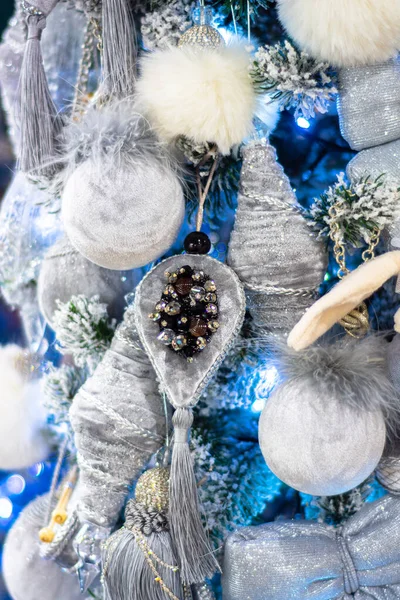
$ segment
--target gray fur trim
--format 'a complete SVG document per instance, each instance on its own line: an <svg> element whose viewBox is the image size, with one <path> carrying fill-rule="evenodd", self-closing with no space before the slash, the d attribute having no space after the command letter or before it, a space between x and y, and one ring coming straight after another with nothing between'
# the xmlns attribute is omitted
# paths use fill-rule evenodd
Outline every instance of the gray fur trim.
<svg viewBox="0 0 400 600"><path fill-rule="evenodd" d="M324 343L318 344L299 352L295 352L284 343L275 343L273 360L281 378L284 380L309 377L311 385L318 387L319 393L324 394L328 398L333 395L338 398L351 409L363 411L382 411L386 419L386 424L391 430L400 416L400 399L388 376L386 359L387 343L382 335L371 335L361 340L356 340L349 337L343 337L330 344Z"/></svg>

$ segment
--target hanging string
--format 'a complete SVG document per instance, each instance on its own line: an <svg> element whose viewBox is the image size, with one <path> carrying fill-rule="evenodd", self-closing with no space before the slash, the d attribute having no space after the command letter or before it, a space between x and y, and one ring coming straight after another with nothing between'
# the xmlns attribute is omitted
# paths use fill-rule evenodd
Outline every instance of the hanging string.
<svg viewBox="0 0 400 600"><path fill-rule="evenodd" d="M236 18L235 13L234 7L232 2L231 0L230 4L232 16L233 23L234 27L235 35L237 35L238 34Z"/></svg>
<svg viewBox="0 0 400 600"><path fill-rule="evenodd" d="M248 42L249 48L251 45L251 25L250 6L250 2L251 1L247 0L247 24L248 38Z"/></svg>
<svg viewBox="0 0 400 600"><path fill-rule="evenodd" d="M200 231L203 222L204 212L204 208L208 193L219 162L219 157L217 151L217 147L213 146L196 167L196 178L199 202L196 220L196 231ZM201 177L201 169L210 158L213 158L213 163L209 172L205 187L203 188Z"/></svg>

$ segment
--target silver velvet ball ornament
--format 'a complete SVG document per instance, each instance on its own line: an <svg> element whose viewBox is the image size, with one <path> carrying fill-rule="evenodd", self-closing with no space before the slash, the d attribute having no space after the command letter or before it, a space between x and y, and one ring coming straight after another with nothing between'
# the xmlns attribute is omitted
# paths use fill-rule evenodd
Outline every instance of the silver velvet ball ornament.
<svg viewBox="0 0 400 600"><path fill-rule="evenodd" d="M48 495L37 498L31 502L23 511L7 535L3 553L3 573L7 588L13 600L84 600L89 596L81 595L77 578L66 573L54 562L45 560L40 555L40 548L41 544L38 533L43 526L48 504Z"/></svg>
<svg viewBox="0 0 400 600"><path fill-rule="evenodd" d="M92 262L109 269L129 269L143 266L157 259L169 249L176 239L184 218L185 206L182 188L176 173L164 149L155 137L146 120L135 112L133 106L122 103L97 111L90 111L76 134L74 130L72 145L75 158L69 167L62 199L62 216L67 235L77 250Z"/></svg>
<svg viewBox="0 0 400 600"><path fill-rule="evenodd" d="M274 474L291 487L304 493L319 496L331 496L343 493L362 483L375 469L383 453L386 431L385 418L395 402L395 393L384 371L383 352L379 350L380 342L369 338L363 342L350 343L346 340L327 347L314 347L298 353L282 364L279 369L285 379L270 397L261 416L259 426L259 441L264 458Z"/></svg>
<svg viewBox="0 0 400 600"><path fill-rule="evenodd" d="M72 296L82 294L89 298L98 295L101 302L107 304L109 315L118 319L121 318L125 305L125 295L133 291L136 283L136 274L132 271L121 272L102 268L88 260L73 247L67 238L63 237L49 250L43 261L38 280L38 297L40 309L47 322L52 325L55 312L57 308L57 299L63 303L68 302Z"/></svg>

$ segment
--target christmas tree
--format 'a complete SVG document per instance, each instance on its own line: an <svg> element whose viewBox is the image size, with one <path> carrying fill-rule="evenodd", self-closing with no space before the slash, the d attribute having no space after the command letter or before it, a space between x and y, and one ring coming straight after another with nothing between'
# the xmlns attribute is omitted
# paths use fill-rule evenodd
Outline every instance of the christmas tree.
<svg viewBox="0 0 400 600"><path fill-rule="evenodd" d="M0 425L0 534L5 599L22 600L131 600L260 600L368 598L400 598L400 507L398 329L396 278L400 270L398 141L400 137L399 76L400 2L349 0L338 6L334 0L161 1L105 0L25 0L16 4L0 45L0 81L5 123L16 163L0 209L0 289L2 295Z"/></svg>

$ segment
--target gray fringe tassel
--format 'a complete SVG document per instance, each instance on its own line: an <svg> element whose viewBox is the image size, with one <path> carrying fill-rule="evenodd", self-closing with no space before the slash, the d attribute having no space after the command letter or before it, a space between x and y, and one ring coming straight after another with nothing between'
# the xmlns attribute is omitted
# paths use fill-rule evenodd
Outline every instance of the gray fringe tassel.
<svg viewBox="0 0 400 600"><path fill-rule="evenodd" d="M178 408L173 415L174 433L174 442L172 454L169 489L170 493L170 500L169 517L172 539L176 549L182 580L185 584L202 583L206 577L210 577L220 568L214 556L212 549L201 521L198 492L189 445L190 428L193 422L193 414L190 408Z"/></svg>
<svg viewBox="0 0 400 600"><path fill-rule="evenodd" d="M23 172L36 176L52 177L59 168L54 164L57 153L57 145L61 137L63 122L51 97L43 64L40 42L42 32L46 25L46 20L45 16L30 15L27 20L28 28L28 34L20 77L20 114L21 130L19 167Z"/></svg>
<svg viewBox="0 0 400 600"><path fill-rule="evenodd" d="M138 544L135 535L135 530L140 532L145 538L146 543L154 555L170 566L176 565L176 559L173 552L166 514L148 509L133 500L128 503L126 510L126 522L124 527L112 535L107 542L103 554L103 580L107 600L166 600L168 596L159 582L155 582L155 575L148 563L148 554L144 553ZM154 558L153 563L159 574L164 585L178 598L183 600L184 592L180 577L179 571L164 567Z"/></svg>
<svg viewBox="0 0 400 600"><path fill-rule="evenodd" d="M102 30L103 86L103 95L121 99L133 94L135 81L136 45L136 37L133 19L127 0L103 0L102 23Z"/></svg>

